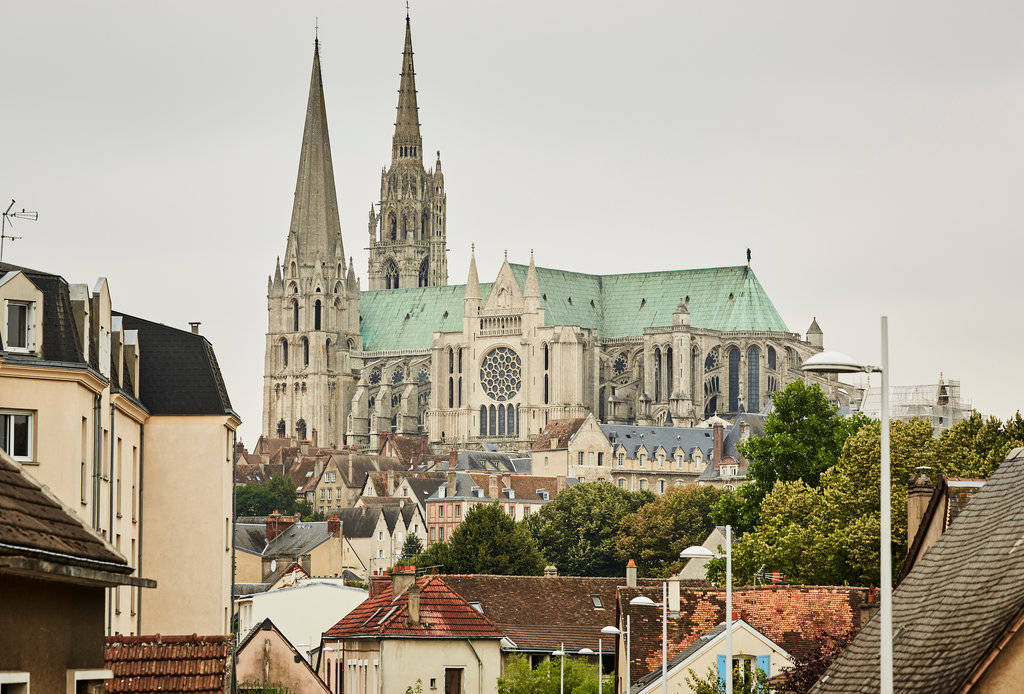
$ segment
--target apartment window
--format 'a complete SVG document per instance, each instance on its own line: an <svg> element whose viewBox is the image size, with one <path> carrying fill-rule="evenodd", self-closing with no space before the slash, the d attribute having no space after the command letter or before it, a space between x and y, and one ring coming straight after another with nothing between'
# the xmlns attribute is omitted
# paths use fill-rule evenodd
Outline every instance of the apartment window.
<svg viewBox="0 0 1024 694"><path fill-rule="evenodd" d="M377 558L383 558L383 549L380 549L379 547L377 554Z"/></svg>
<svg viewBox="0 0 1024 694"><path fill-rule="evenodd" d="M131 518L133 523L137 522L137 505L138 503L136 491L139 477L139 471L138 448L135 446L132 447L132 468L131 503Z"/></svg>
<svg viewBox="0 0 1024 694"><path fill-rule="evenodd" d="M443 526L439 528L439 537L441 541L444 541L445 537L445 529Z"/></svg>
<svg viewBox="0 0 1024 694"><path fill-rule="evenodd" d="M604 609L602 600L600 596L592 594L590 597L592 601L594 609Z"/></svg>
<svg viewBox="0 0 1024 694"><path fill-rule="evenodd" d="M621 490L625 488L625 479L620 478L619 480L618 478L618 486Z"/></svg>
<svg viewBox="0 0 1024 694"><path fill-rule="evenodd" d="M119 436L117 439L116 462L116 513L119 518L122 516L122 440Z"/></svg>
<svg viewBox="0 0 1024 694"><path fill-rule="evenodd" d="M638 467L643 467L644 463L646 460L646 455L642 453L641 453L638 458Z"/></svg>
<svg viewBox="0 0 1024 694"><path fill-rule="evenodd" d="M665 484L665 480L662 479L658 481L659 491L659 493L664 493L665 491L666 486Z"/></svg>
<svg viewBox="0 0 1024 694"><path fill-rule="evenodd" d="M445 508L444 504L439 504L437 508L438 508L438 516L443 518L444 516L444 512Z"/></svg>
<svg viewBox="0 0 1024 694"><path fill-rule="evenodd" d="M436 538L435 533L435 528L430 528L430 540L431 542L435 541Z"/></svg>
<svg viewBox="0 0 1024 694"><path fill-rule="evenodd" d="M658 468L660 469L664 469L665 455L664 453L658 453L657 458L658 464Z"/></svg>
<svg viewBox="0 0 1024 694"><path fill-rule="evenodd" d="M531 507L527 505L523 505L523 517L525 518L529 516L531 512Z"/></svg>
<svg viewBox="0 0 1024 694"><path fill-rule="evenodd" d="M378 541L381 542L383 541L383 533L382 531L378 531Z"/></svg>
<svg viewBox="0 0 1024 694"><path fill-rule="evenodd" d="M454 506L455 514L456 518L461 516L461 506L460 504L456 504Z"/></svg>
<svg viewBox="0 0 1024 694"><path fill-rule="evenodd" d="M591 451L592 452L588 452L587 457L587 461L588 465L593 465L595 461L595 453Z"/></svg>
<svg viewBox="0 0 1024 694"><path fill-rule="evenodd" d="M22 412L6 410L0 410L0 447L14 459L26 461L32 460L32 436L33 414L29 412Z"/></svg>
<svg viewBox="0 0 1024 694"><path fill-rule="evenodd" d="M646 490L647 486L647 482L644 478L639 481L639 489L642 490Z"/></svg>
<svg viewBox="0 0 1024 694"><path fill-rule="evenodd" d="M7 301L7 331L6 348L12 351L27 351L32 347L31 322L30 318L31 310L31 303Z"/></svg>
<svg viewBox="0 0 1024 694"><path fill-rule="evenodd" d="M444 694L463 694L463 668L445 668Z"/></svg>
<svg viewBox="0 0 1024 694"><path fill-rule="evenodd" d="M683 469L683 456L680 452L680 454L677 454L676 458L677 468L679 469Z"/></svg>
<svg viewBox="0 0 1024 694"><path fill-rule="evenodd" d="M598 452L597 455L597 466L603 466L603 452Z"/></svg>
<svg viewBox="0 0 1024 694"><path fill-rule="evenodd" d="M624 466L624 464L625 456L623 452L619 452L618 457L618 466Z"/></svg>

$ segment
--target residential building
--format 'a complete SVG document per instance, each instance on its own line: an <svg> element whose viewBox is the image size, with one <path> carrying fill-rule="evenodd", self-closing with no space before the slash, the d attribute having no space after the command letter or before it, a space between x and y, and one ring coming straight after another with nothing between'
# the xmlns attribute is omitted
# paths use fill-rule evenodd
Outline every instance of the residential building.
<svg viewBox="0 0 1024 694"><path fill-rule="evenodd" d="M1024 677L1024 573L1021 529L1024 525L1024 447L1013 450L955 520L914 565L893 592L893 678L895 691L940 694L952 692L1019 693ZM817 694L879 691L879 616L875 616L866 624L811 690Z"/></svg>
<svg viewBox="0 0 1024 694"><path fill-rule="evenodd" d="M601 275L536 266L531 252L528 265L503 260L492 282L481 283L473 252L465 285L448 285L445 181L439 153L427 169L415 93L411 27L407 19L390 162L381 175L378 207L369 206L368 291L360 288L351 257L344 256L318 42L315 47L291 218L283 256L275 261L267 282L268 317L265 350L262 434L318 440L332 447L347 445L378 450L385 434L426 435L435 447L487 442L508 450L526 450L550 420L593 416L605 423L691 426L710 415L760 411L772 394L797 378L819 383L840 395L836 378L803 373L799 364L823 348L823 331L814 319L803 336L788 328L749 264L734 266Z"/></svg>
<svg viewBox="0 0 1024 694"><path fill-rule="evenodd" d="M336 515L322 522L304 522L295 517L285 516L276 512L269 517L264 525L236 523L235 535L236 579L238 583L271 583L293 563L298 563L310 576L339 575L345 570L358 571L359 562L342 533L342 522Z"/></svg>
<svg viewBox="0 0 1024 694"><path fill-rule="evenodd" d="M670 659L667 664L667 678L670 691L687 691L692 672L701 680L709 670L718 673L720 683L724 686L729 655L725 622L710 630ZM732 658L734 662L740 661L741 672L748 678L756 677L757 671L763 672L766 678L777 677L786 669L797 665L797 661L779 645L741 619L735 619L732 624ZM662 669L656 668L634 683L630 691L636 694L657 694L663 691Z"/></svg>
<svg viewBox="0 0 1024 694"><path fill-rule="evenodd" d="M597 420L591 413L584 417L553 420L544 427L534 441L530 450L532 469L536 474L575 477L585 481L611 481L611 447L608 439Z"/></svg>
<svg viewBox="0 0 1024 694"><path fill-rule="evenodd" d="M378 452L381 457L392 458L410 465L424 463L431 459L427 437L423 435L406 435L391 433L386 433L381 436L381 444Z"/></svg>
<svg viewBox="0 0 1024 694"><path fill-rule="evenodd" d="M313 669L305 655L301 653L277 627L269 617L249 628L238 645L235 660L236 679L240 690L247 691L254 689L258 691L274 690L288 692L292 694L330 694L330 690Z"/></svg>
<svg viewBox="0 0 1024 694"><path fill-rule="evenodd" d="M733 588L733 620L740 619L774 645L752 643L749 650L734 650L733 664L742 667L760 667L773 675L779 672L777 665L798 661L811 655L822 645L843 642L863 624L867 608L868 589L844 586L805 586L774 585ZM723 588L691 587L668 581L668 658L672 660L710 634L725 621L725 592ZM658 603L662 600L662 586L630 585L618 588L618 629L625 630L628 615L631 631L630 677L634 685L661 668L662 659L662 610L629 604L632 599L642 595ZM627 656L621 636L617 643L619 668L616 691L624 690L624 664ZM770 649L778 646L774 654Z"/></svg>
<svg viewBox="0 0 1024 694"><path fill-rule="evenodd" d="M332 691L343 691L337 684L342 683L345 694L403 694L419 681L424 691L467 694L488 694L495 691L496 681L501 673L501 633L493 623L454 591L438 576L415 576L415 567L402 567L393 574L392 581L379 585L377 592L324 633L316 671Z"/></svg>
<svg viewBox="0 0 1024 694"><path fill-rule="evenodd" d="M131 634L149 631L223 633L230 627L232 462L238 416L233 412L211 343L198 332L198 322L189 330L181 330L115 311L107 281L102 278L93 285L71 284L56 274L0 263L0 312L7 317L0 325L0 444L125 557L130 565L158 582L158 588L142 593L128 585L107 590L106 632Z"/></svg>
<svg viewBox="0 0 1024 694"><path fill-rule="evenodd" d="M446 476L444 472L398 471L389 469L382 471L372 471L368 473L356 504L377 499L389 500L392 504L407 501L418 504L425 518L426 511L425 502L427 497L446 481Z"/></svg>
<svg viewBox="0 0 1024 694"><path fill-rule="evenodd" d="M417 504L408 503L402 506L392 504L372 507L365 506L341 510L340 515L346 539L359 563L359 568L353 570L363 578L382 573L393 566L400 557L403 545L408 535L413 534L419 537L423 545L427 544L427 522Z"/></svg>
<svg viewBox="0 0 1024 694"><path fill-rule="evenodd" d="M0 586L4 628L0 630L0 689L5 693L54 692L102 694L105 682L111 675L104 664L103 639L106 621L105 592L112 587L153 588L155 582L138 577L135 570L115 548L5 453L0 451Z"/></svg>
<svg viewBox="0 0 1024 694"><path fill-rule="evenodd" d="M514 520L520 521L537 512L560 492L579 481L559 477L548 477L529 475L490 474L457 472L449 472L446 483L438 488L427 500L427 522L430 542L446 540L474 505L495 503Z"/></svg>
<svg viewBox="0 0 1024 694"><path fill-rule="evenodd" d="M228 655L231 637L223 635L198 636L194 634L186 636L155 635L120 636L108 636L105 641L106 668L114 675L107 691L131 694L150 694L154 692L188 692L192 694L223 694L229 683Z"/></svg>
<svg viewBox="0 0 1024 694"><path fill-rule="evenodd" d="M339 582L313 578L301 579L292 585L240 597L236 601L239 623L238 633L243 636L269 618L275 626L305 659L309 660L309 652L319 647L321 634L365 600L368 596L367 590L343 585Z"/></svg>
<svg viewBox="0 0 1024 694"><path fill-rule="evenodd" d="M345 508L350 508L354 506L364 487L367 473L385 470L405 470L409 467L395 459L385 459L375 455L363 455L348 451L332 452L325 460L314 489L315 510L326 516Z"/></svg>

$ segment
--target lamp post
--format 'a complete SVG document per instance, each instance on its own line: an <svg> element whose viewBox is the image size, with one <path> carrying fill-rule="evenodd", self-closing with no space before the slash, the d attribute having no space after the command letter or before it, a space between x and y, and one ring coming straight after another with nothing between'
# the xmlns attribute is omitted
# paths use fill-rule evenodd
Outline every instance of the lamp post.
<svg viewBox="0 0 1024 694"><path fill-rule="evenodd" d="M626 614L625 644L625 693L628 694L631 688L630 673L630 615ZM601 633L618 636L624 633L615 626L606 626L601 629Z"/></svg>
<svg viewBox="0 0 1024 694"><path fill-rule="evenodd" d="M560 694L564 694L564 655L565 657L564 643L560 643L560 650L553 652L552 655L560 657L560 689L559 687Z"/></svg>
<svg viewBox="0 0 1024 694"><path fill-rule="evenodd" d="M601 673L600 664L601 642L599 638L598 643L599 648L597 653L598 657L598 676L599 694L601 693ZM576 654L583 656L595 655L595 651L587 647L585 647L578 650Z"/></svg>
<svg viewBox="0 0 1024 694"><path fill-rule="evenodd" d="M881 378L880 482L880 694L893 694L893 682L891 523L890 440L888 326L887 316L881 316L881 367L861 363L843 353L832 351L824 351L811 357L803 363L802 370L815 373L879 373Z"/></svg>
<svg viewBox="0 0 1024 694"><path fill-rule="evenodd" d="M632 606L649 607L662 607L662 672L663 694L668 694L667 663L667 582L663 582L662 587L662 601L660 604L643 595L631 599L629 604Z"/></svg>
<svg viewBox="0 0 1024 694"><path fill-rule="evenodd" d="M680 554L680 558L691 559L703 559L726 558L726 614L725 618L726 632L726 642L727 656L725 678L726 694L733 694L733 681L732 658L733 654L732 631L732 578L731 555L731 525L725 525L726 537L726 550L724 555L712 551L702 546L691 546L683 550Z"/></svg>

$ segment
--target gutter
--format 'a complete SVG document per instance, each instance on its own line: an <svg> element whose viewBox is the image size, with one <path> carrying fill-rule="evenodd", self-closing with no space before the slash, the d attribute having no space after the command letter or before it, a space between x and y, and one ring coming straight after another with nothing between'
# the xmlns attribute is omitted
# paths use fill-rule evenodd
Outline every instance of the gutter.
<svg viewBox="0 0 1024 694"><path fill-rule="evenodd" d="M93 489L92 502L92 528L99 532L100 513L99 502L100 480L100 468L102 455L101 444L101 438L102 430L100 417L101 403L101 395L95 393L93 412L93 436L94 440L93 453L93 464L92 485Z"/></svg>
<svg viewBox="0 0 1024 694"><path fill-rule="evenodd" d="M137 521L138 535L138 557L136 569L137 575L142 576L142 564L143 552L142 548L143 538L143 497L144 461L144 449L145 445L144 424L140 424L139 468L138 491L138 517ZM136 600L137 620L136 633L140 635L143 633L141 628L142 612L142 590L136 591Z"/></svg>
<svg viewBox="0 0 1024 694"><path fill-rule="evenodd" d="M236 563L236 551L235 540L237 511L236 507L237 477L237 458L235 454L237 437L237 432L232 430L232 444L231 449L232 463L232 470L230 483L232 496L231 519L231 589L229 598L230 604L230 622L227 629L232 630L235 618ZM237 694L237 642L238 636L236 633L232 650L231 689L232 694Z"/></svg>
<svg viewBox="0 0 1024 694"><path fill-rule="evenodd" d="M477 692L483 692L483 664L481 659L471 640L467 638L466 641L477 660L478 664L478 685Z"/></svg>
<svg viewBox="0 0 1024 694"><path fill-rule="evenodd" d="M25 555L34 556L65 564L78 565L99 570L109 571L113 573L131 573L125 571L127 564L87 558L69 554L0 542L0 550L7 550L17 555Z"/></svg>
<svg viewBox="0 0 1024 694"><path fill-rule="evenodd" d="M114 505L115 445L114 441L115 431L115 405L110 401L109 408L110 451L108 455L110 459L108 485L109 494L108 515L108 543L114 546L114 531L113 527L114 513ZM112 635L112 622L116 588L109 588L108 592L107 617L107 635ZM121 548L116 548L119 553Z"/></svg>

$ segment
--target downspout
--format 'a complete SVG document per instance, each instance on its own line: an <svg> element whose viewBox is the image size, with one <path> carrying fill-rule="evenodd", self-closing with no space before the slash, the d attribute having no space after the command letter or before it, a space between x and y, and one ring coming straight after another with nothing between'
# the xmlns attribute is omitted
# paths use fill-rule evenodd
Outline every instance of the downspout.
<svg viewBox="0 0 1024 694"><path fill-rule="evenodd" d="M93 420L94 438L92 487L93 487L92 501L93 505L92 512L92 526L94 530L99 531L100 515L99 499L100 483L101 447L101 437L102 431L100 418L101 414L101 394L94 394Z"/></svg>
<svg viewBox="0 0 1024 694"><path fill-rule="evenodd" d="M231 454L232 458L231 491L232 498L231 519L231 593L229 597L230 603L230 622L228 627L234 634L235 612L234 596L236 588L236 559L235 542L236 520L236 485L237 459L235 447L237 439L237 432L232 430L232 437ZM231 688L232 694L237 694L237 684L236 680L238 633L235 634L232 650Z"/></svg>
<svg viewBox="0 0 1024 694"><path fill-rule="evenodd" d="M138 545L137 574L142 577L143 539L143 502L144 454L145 439L144 430L144 424L140 424L139 464L138 495ZM141 628L142 610L141 602L143 593L142 589L136 589L137 626L135 634L139 635L143 633Z"/></svg>
<svg viewBox="0 0 1024 694"><path fill-rule="evenodd" d="M109 405L110 435L109 471L108 486L109 490L108 525L108 542L113 546L115 537L113 526L114 514L114 478L115 472L114 461L115 411L115 407L112 400ZM115 592L119 588L113 587L107 589L108 594L107 621L107 635L112 635L112 630L113 607Z"/></svg>
<svg viewBox="0 0 1024 694"><path fill-rule="evenodd" d="M481 659L471 640L467 638L466 641L478 662L478 687L477 692L480 694L484 693L483 684L483 664Z"/></svg>

